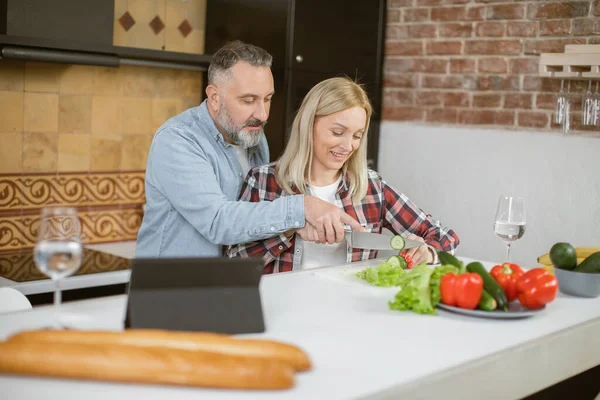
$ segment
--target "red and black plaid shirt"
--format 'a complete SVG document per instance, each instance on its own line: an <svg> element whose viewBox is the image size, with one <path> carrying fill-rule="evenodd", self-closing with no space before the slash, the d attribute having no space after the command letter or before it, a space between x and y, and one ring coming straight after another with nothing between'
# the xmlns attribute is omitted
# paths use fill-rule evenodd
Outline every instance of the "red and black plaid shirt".
<svg viewBox="0 0 600 400"><path fill-rule="evenodd" d="M396 234L404 236L409 233L422 237L427 244L439 250L452 251L456 249L459 243L459 237L450 229L437 226L434 220L406 197L387 184L376 171L368 170L368 187L366 196L359 203L352 203L347 178L341 180L336 195L335 204L360 223L370 232L380 233L384 227ZM229 257L239 256L244 258L254 256L262 256L265 263L264 273L285 272L294 270L294 250L297 243L296 234L289 238L282 234L264 240L229 246L226 251ZM242 186L239 200L252 202L271 201L289 194L282 189L275 179L275 163L251 169ZM376 258L377 250L353 249L348 257L352 262Z"/></svg>

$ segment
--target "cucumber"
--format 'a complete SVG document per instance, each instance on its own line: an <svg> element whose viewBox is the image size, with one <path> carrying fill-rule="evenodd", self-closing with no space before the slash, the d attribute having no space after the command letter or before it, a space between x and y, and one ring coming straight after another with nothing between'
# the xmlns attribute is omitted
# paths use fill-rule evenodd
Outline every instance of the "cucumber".
<svg viewBox="0 0 600 400"><path fill-rule="evenodd" d="M492 311L496 309L497 307L497 303L495 299L485 290L483 290L481 298L479 304L479 308L486 311Z"/></svg>
<svg viewBox="0 0 600 400"><path fill-rule="evenodd" d="M451 265L455 266L460 269L459 270L463 267L463 263L451 254L447 252L440 251L439 253L438 251L438 257L442 265Z"/></svg>
<svg viewBox="0 0 600 400"><path fill-rule="evenodd" d="M492 296L496 302L499 309L507 310L508 306L508 302L505 294L503 290L499 284L495 281L484 267L480 262L470 262L466 267L467 271L472 273L476 273L482 277L484 284L484 290L488 292Z"/></svg>
<svg viewBox="0 0 600 400"><path fill-rule="evenodd" d="M574 272L592 273L600 273L600 252L597 252L590 255L582 261L579 265L575 267Z"/></svg>
<svg viewBox="0 0 600 400"><path fill-rule="evenodd" d="M391 248L398 251L404 249L405 243L405 242L404 238L400 235L396 235L391 238L390 244Z"/></svg>
<svg viewBox="0 0 600 400"><path fill-rule="evenodd" d="M401 267L399 268L405 269L407 268L407 264L406 260L402 257L395 255L390 257L385 261L388 263L396 267Z"/></svg>

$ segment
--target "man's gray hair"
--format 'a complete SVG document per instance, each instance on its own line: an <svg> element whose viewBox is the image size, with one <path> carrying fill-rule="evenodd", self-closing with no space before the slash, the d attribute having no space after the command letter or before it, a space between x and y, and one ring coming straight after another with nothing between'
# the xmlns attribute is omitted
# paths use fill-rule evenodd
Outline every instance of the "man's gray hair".
<svg viewBox="0 0 600 400"><path fill-rule="evenodd" d="M272 56L265 50L259 47L236 40L227 44L219 49L216 53L213 54L211 62L208 69L208 85L214 84L217 76L226 73L239 61L243 61L255 67L266 67L270 68L272 64Z"/></svg>

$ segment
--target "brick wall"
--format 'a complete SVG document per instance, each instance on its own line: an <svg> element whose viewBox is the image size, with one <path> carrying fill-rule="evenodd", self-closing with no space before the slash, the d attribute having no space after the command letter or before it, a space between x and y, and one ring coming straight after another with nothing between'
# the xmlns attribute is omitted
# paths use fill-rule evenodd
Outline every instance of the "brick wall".
<svg viewBox="0 0 600 400"><path fill-rule="evenodd" d="M481 0L388 0L384 80L384 98L383 119L466 125L490 125L516 129L559 130L551 121L556 94L561 86L559 80L538 77L538 62L540 53L564 51L565 44L600 44L600 0L585 1ZM588 81L574 81L571 87L575 113L581 109L581 98ZM600 128L582 128L579 123L580 116L574 113L573 129L590 131L600 137Z"/></svg>

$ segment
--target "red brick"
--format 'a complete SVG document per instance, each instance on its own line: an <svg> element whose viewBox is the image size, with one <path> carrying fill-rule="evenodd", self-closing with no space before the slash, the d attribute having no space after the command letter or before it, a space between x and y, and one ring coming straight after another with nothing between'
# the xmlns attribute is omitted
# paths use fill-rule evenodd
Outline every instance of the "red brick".
<svg viewBox="0 0 600 400"><path fill-rule="evenodd" d="M426 38L435 37L437 29L436 30L436 25L432 24L421 24L417 25L407 25L408 33L411 38Z"/></svg>
<svg viewBox="0 0 600 400"><path fill-rule="evenodd" d="M440 7L438 8L431 8L431 20L436 21L462 21L467 20L467 7Z"/></svg>
<svg viewBox="0 0 600 400"><path fill-rule="evenodd" d="M539 93L536 95L536 99L535 104L538 109L554 110L556 103L557 96L556 94L544 93Z"/></svg>
<svg viewBox="0 0 600 400"><path fill-rule="evenodd" d="M600 16L600 0L595 0L592 6L592 11L594 16Z"/></svg>
<svg viewBox="0 0 600 400"><path fill-rule="evenodd" d="M590 38L588 43L591 44L600 44L600 37L593 37L595 38Z"/></svg>
<svg viewBox="0 0 600 400"><path fill-rule="evenodd" d="M415 121L419 121L423 120L424 114L424 110L419 108L411 107L383 107L382 114L382 119L387 120L394 120Z"/></svg>
<svg viewBox="0 0 600 400"><path fill-rule="evenodd" d="M514 112L489 110L463 110L459 112L458 123L462 124L485 125L514 125Z"/></svg>
<svg viewBox="0 0 600 400"><path fill-rule="evenodd" d="M477 3L500 3L504 2L511 3L515 1L516 0L476 0Z"/></svg>
<svg viewBox="0 0 600 400"><path fill-rule="evenodd" d="M438 6L442 4L443 0L416 0L416 5L419 6Z"/></svg>
<svg viewBox="0 0 600 400"><path fill-rule="evenodd" d="M471 59L450 59L450 73L470 73L475 72L475 60Z"/></svg>
<svg viewBox="0 0 600 400"><path fill-rule="evenodd" d="M472 21L484 20L485 19L485 15L486 7L482 7L476 6L478 7L472 7L468 8L467 13L467 20Z"/></svg>
<svg viewBox="0 0 600 400"><path fill-rule="evenodd" d="M483 76L477 78L477 89L481 91L485 91L489 90L496 91L514 91L519 90L519 76Z"/></svg>
<svg viewBox="0 0 600 400"><path fill-rule="evenodd" d="M537 26L537 22L519 22L509 21L507 24L507 36L524 37L534 37L536 34Z"/></svg>
<svg viewBox="0 0 600 400"><path fill-rule="evenodd" d="M442 106L442 94L439 92L417 92L415 102L417 106Z"/></svg>
<svg viewBox="0 0 600 400"><path fill-rule="evenodd" d="M539 32L541 36L568 36L571 28L571 20L551 20L549 21L540 21Z"/></svg>
<svg viewBox="0 0 600 400"><path fill-rule="evenodd" d="M508 70L507 62L504 58L496 57L491 58L482 58L478 60L478 73L506 73Z"/></svg>
<svg viewBox="0 0 600 400"><path fill-rule="evenodd" d="M560 80L557 79L543 78L535 76L525 76L523 82L523 90L528 91L556 92L560 91Z"/></svg>
<svg viewBox="0 0 600 400"><path fill-rule="evenodd" d="M448 60L433 59L429 58L424 59L412 58L386 58L384 70L386 74L397 74L407 72L418 72L441 73L446 73L448 66Z"/></svg>
<svg viewBox="0 0 600 400"><path fill-rule="evenodd" d="M596 19L577 19L572 21L572 35L581 36L596 35L600 35L600 20Z"/></svg>
<svg viewBox="0 0 600 400"><path fill-rule="evenodd" d="M491 20L505 20L522 19L525 14L525 6L516 4L508 4L506 5L496 5L488 7L486 11L486 19Z"/></svg>
<svg viewBox="0 0 600 400"><path fill-rule="evenodd" d="M531 3L528 5L527 14L528 19L552 19L571 18L584 17L588 15L590 1L569 1L565 2L540 3Z"/></svg>
<svg viewBox="0 0 600 400"><path fill-rule="evenodd" d="M484 22L476 24L476 35L486 37L500 37L504 36L505 32L505 24L501 22Z"/></svg>
<svg viewBox="0 0 600 400"><path fill-rule="evenodd" d="M540 112L519 112L518 117L518 125L522 127L544 128L548 126L549 120L548 113Z"/></svg>
<svg viewBox="0 0 600 400"><path fill-rule="evenodd" d="M439 34L440 38L447 37L472 37L473 27L471 23L451 23L447 24L439 24Z"/></svg>
<svg viewBox="0 0 600 400"><path fill-rule="evenodd" d="M394 25L388 24L386 28L386 38L389 39L396 40L401 39L405 39L409 37L409 26L405 25Z"/></svg>
<svg viewBox="0 0 600 400"><path fill-rule="evenodd" d="M467 41L465 45L465 54L484 55L492 55L496 54L503 55L520 55L521 51L521 42L518 40L475 40L471 41Z"/></svg>
<svg viewBox="0 0 600 400"><path fill-rule="evenodd" d="M452 106L465 107L469 107L469 94L462 92L450 93L444 93L443 98L443 103L445 107Z"/></svg>
<svg viewBox="0 0 600 400"><path fill-rule="evenodd" d="M539 70L539 58L518 58L510 60L510 70L511 74L538 74Z"/></svg>
<svg viewBox="0 0 600 400"><path fill-rule="evenodd" d="M411 75L403 74L401 75L385 75L384 78L383 86L387 88L387 87L392 88L396 87L399 88L414 88L418 86L418 75Z"/></svg>
<svg viewBox="0 0 600 400"><path fill-rule="evenodd" d="M537 55L543 53L562 53L566 44L585 44L587 39L581 38L575 39L548 39L540 40L530 39L525 42L525 48L524 55Z"/></svg>
<svg viewBox="0 0 600 400"><path fill-rule="evenodd" d="M510 108L531 109L532 107L533 100L532 98L532 94L522 93L509 93L505 95L504 108Z"/></svg>
<svg viewBox="0 0 600 400"><path fill-rule="evenodd" d="M462 53L462 43L458 41L433 41L427 43L426 53L429 55L457 55Z"/></svg>
<svg viewBox="0 0 600 400"><path fill-rule="evenodd" d="M420 22L429 20L429 9L425 8L416 8L412 9L403 9L403 22Z"/></svg>
<svg viewBox="0 0 600 400"><path fill-rule="evenodd" d="M385 54L389 56L398 55L423 55L422 41L403 41L399 42L393 41L386 41Z"/></svg>
<svg viewBox="0 0 600 400"><path fill-rule="evenodd" d="M387 22L390 23L395 23L400 22L400 18L401 14L399 10L387 10Z"/></svg>
<svg viewBox="0 0 600 400"><path fill-rule="evenodd" d="M427 110L426 115L426 122L455 124L457 120L457 114L458 114L457 110L452 109L440 108L436 108Z"/></svg>
<svg viewBox="0 0 600 400"><path fill-rule="evenodd" d="M403 89L398 90L394 89L384 89L383 106L406 106L414 104L414 96L412 91L403 90Z"/></svg>
<svg viewBox="0 0 600 400"><path fill-rule="evenodd" d="M427 75L423 77L422 87L427 88L457 89L471 90L475 88L475 83L474 78L470 76L446 75Z"/></svg>
<svg viewBox="0 0 600 400"><path fill-rule="evenodd" d="M388 3L388 7L391 8L396 8L407 7L412 6L412 0L389 0Z"/></svg>
<svg viewBox="0 0 600 400"><path fill-rule="evenodd" d="M493 93L475 93L473 96L473 107L478 108L493 108L500 107L502 99L502 95Z"/></svg>

